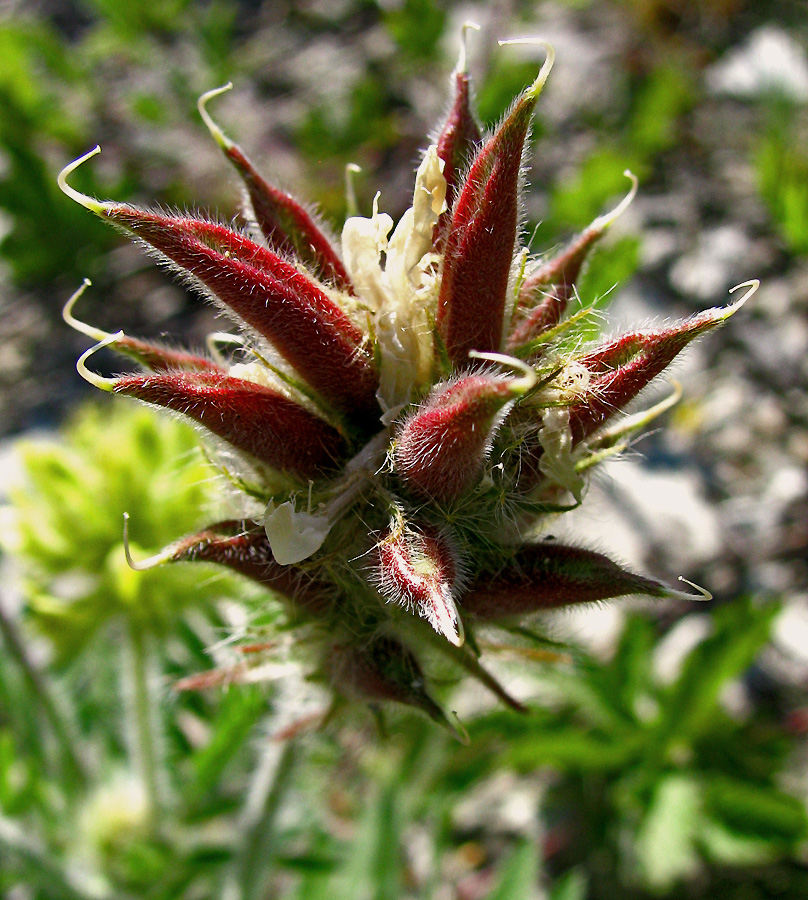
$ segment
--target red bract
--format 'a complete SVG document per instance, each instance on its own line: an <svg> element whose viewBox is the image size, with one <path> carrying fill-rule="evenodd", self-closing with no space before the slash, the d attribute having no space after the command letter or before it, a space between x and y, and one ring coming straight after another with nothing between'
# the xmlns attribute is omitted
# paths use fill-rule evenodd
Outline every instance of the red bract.
<svg viewBox="0 0 808 900"><path fill-rule="evenodd" d="M333 601L331 586L326 582L316 580L306 571L294 566L282 566L275 562L264 530L251 522L242 520L228 520L211 525L199 533L188 536L164 552L168 562L207 562L221 565L281 594L298 609L320 617L326 614Z"/></svg>
<svg viewBox="0 0 808 900"><path fill-rule="evenodd" d="M115 393L123 394L179 412L194 420L238 449L278 470L291 473L306 479L335 466L345 448L344 441L335 429L299 405L276 391L248 381L217 373L173 373L122 377L116 380L113 387Z"/></svg>
<svg viewBox="0 0 808 900"><path fill-rule="evenodd" d="M560 252L539 266L526 277L520 288L515 312L516 320L508 340L508 349L515 349L527 343L558 323L565 312L574 293L575 284L591 251L613 222L631 202L636 192L638 184L636 177L626 170L625 175L632 179L632 188L627 196L611 214L599 217Z"/></svg>
<svg viewBox="0 0 808 900"><path fill-rule="evenodd" d="M465 68L465 49L459 64L453 75L454 95L453 103L436 141L437 154L444 163L443 174L446 181L446 198L447 210L441 217L437 226L436 243L442 244L445 238L444 231L451 217L451 207L463 174L482 140L482 135L473 110L471 94L472 89L470 76Z"/></svg>
<svg viewBox="0 0 808 900"><path fill-rule="evenodd" d="M592 434L612 416L635 398L652 380L669 366L680 352L693 340L723 322L739 308L756 289L756 281L737 286L749 288L740 301L728 308L708 310L667 327L646 331L630 332L582 355L577 361L594 375L583 401L571 410L570 423L575 443Z"/></svg>
<svg viewBox="0 0 808 900"><path fill-rule="evenodd" d="M346 413L365 416L377 407L374 395L378 382L364 344L364 334L315 282L273 253L225 227L199 220L147 212L123 205L111 205L103 212L112 222L125 228L165 255L169 260L194 277L249 326L268 339L278 351L324 399Z"/></svg>
<svg viewBox="0 0 808 900"><path fill-rule="evenodd" d="M426 679L415 655L401 641L389 636L377 636L367 643L360 646L353 644L335 644L329 647L324 663L325 670L337 690L352 698L364 699L372 702L393 701L420 709L435 721L446 724L445 714L426 690Z"/></svg>
<svg viewBox="0 0 808 900"><path fill-rule="evenodd" d="M346 291L353 292L351 282L343 264L330 240L317 225L311 213L288 193L271 184L260 175L241 148L230 140L212 120L206 110L206 104L209 99L230 89L231 84L223 88L208 92L199 100L199 110L211 133L242 179L247 195L251 217L270 246L282 254L295 257L310 267L318 277Z"/></svg>
<svg viewBox="0 0 808 900"><path fill-rule="evenodd" d="M319 672L338 693L376 704L388 701L409 705L446 724L422 663L427 654L443 654L445 665L474 677L512 710L527 711L482 665L475 630L555 608L640 593L656 598L685 596L655 580L632 573L599 553L539 540L548 516L582 503L587 472L670 405L670 400L610 423L694 339L727 319L758 286L751 281L741 302L681 322L589 345L592 308L569 309L588 252L632 199L637 181L625 199L549 259L533 263L519 241L522 171L532 115L554 57L545 44L547 56L538 77L486 138L478 127L464 51L453 77L454 102L417 168L412 204L397 223L380 211L377 195L371 216L352 215L342 228L341 254L302 204L261 177L242 149L226 138L204 108L214 90L199 101L205 123L245 183L254 229L250 233L195 216L141 210L125 203L97 201L70 188L66 177L93 152L65 169L58 180L65 193L154 251L230 316L239 334L216 336L209 358L94 329L72 318L72 298L64 318L100 344L80 357L79 370L92 384L180 412L220 439L209 451L220 470L243 494L244 516L185 538L149 562L216 562L277 592L304 630L305 643L318 645ZM101 345L126 353L150 371L107 380L87 370L86 358ZM222 682L221 674L185 680L186 686Z"/></svg>
<svg viewBox="0 0 808 900"><path fill-rule="evenodd" d="M531 613L565 606L604 600L632 594L644 594L659 598L671 595L671 590L659 582L629 572L601 554L589 550L548 542L522 548L496 572L480 575L469 587L463 598L463 609L481 620L495 621L524 616Z"/></svg>
<svg viewBox="0 0 808 900"><path fill-rule="evenodd" d="M450 359L456 367L466 366L469 351L498 352L501 347L506 298L514 256L519 210L519 185L524 147L536 102L553 63L554 55L548 47L548 58L536 82L519 97L514 107L493 135L482 147L471 165L454 207L446 238L437 317L437 325Z"/></svg>

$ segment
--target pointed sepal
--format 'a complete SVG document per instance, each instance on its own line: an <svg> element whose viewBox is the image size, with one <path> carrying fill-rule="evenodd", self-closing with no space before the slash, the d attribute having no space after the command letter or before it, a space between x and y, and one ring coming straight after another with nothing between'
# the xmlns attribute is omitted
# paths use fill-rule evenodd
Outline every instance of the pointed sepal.
<svg viewBox="0 0 808 900"><path fill-rule="evenodd" d="M90 371L86 364L90 355L104 345L116 342L120 336L111 334L110 339L85 352L77 363L78 372L95 386L107 391L132 397L179 413L193 420L240 451L267 465L305 480L314 478L333 468L346 452L345 440L336 429L293 400L270 387L220 372L166 372L105 378Z"/></svg>
<svg viewBox="0 0 808 900"><path fill-rule="evenodd" d="M575 285L592 249L613 223L631 203L637 191L638 179L627 169L624 173L633 182L629 192L613 211L597 218L556 255L540 265L526 277L519 290L516 309L516 322L508 339L507 346L511 350L521 346L558 324L574 294Z"/></svg>
<svg viewBox="0 0 808 900"><path fill-rule="evenodd" d="M586 549L546 541L541 543L520 548L498 569L475 580L463 595L462 606L464 611L482 621L499 621L562 607L607 600L630 595L643 595L661 599L670 598L705 599L704 592L698 597L671 588L658 581L632 573L602 554Z"/></svg>
<svg viewBox="0 0 808 900"><path fill-rule="evenodd" d="M64 321L72 328L98 342L103 342L110 347L134 360L146 368L155 371L167 371L172 370L225 372L224 368L213 360L191 352L133 338L120 332L114 336L110 333L77 319L73 314L73 309L87 287L91 285L90 280L85 278L82 285L70 298L64 307L62 313Z"/></svg>
<svg viewBox="0 0 808 900"><path fill-rule="evenodd" d="M342 412L363 419L379 415L375 394L379 381L362 331L314 280L273 252L228 227L207 220L140 209L127 204L96 200L81 194L67 184L66 178L78 165L98 151L93 151L65 168L58 179L63 191L96 214L141 240L223 304L244 323L269 341L319 396Z"/></svg>
<svg viewBox="0 0 808 900"><path fill-rule="evenodd" d="M669 366L680 352L692 341L729 319L758 289L759 281L753 280L736 286L729 293L746 287L745 293L739 300L727 307L710 309L668 326L651 330L629 332L578 357L576 361L590 373L589 384L580 401L570 408L570 426L575 444L597 431L605 422L634 399L652 380Z"/></svg>
<svg viewBox="0 0 808 900"><path fill-rule="evenodd" d="M392 701L418 709L426 713L430 718L454 731L443 711L426 690L426 678L414 653L398 639L389 635L379 635L357 644L344 642L331 644L324 662L324 668L336 689L350 697L374 703L382 701Z"/></svg>
<svg viewBox="0 0 808 900"><path fill-rule="evenodd" d="M207 562L223 566L279 593L294 603L297 608L311 614L321 616L329 610L333 601L333 589L326 583L318 580L299 567L279 564L273 557L265 532L259 523L246 520L228 520L211 525L199 532L185 537L168 548L155 560L159 562Z"/></svg>
<svg viewBox="0 0 808 900"><path fill-rule="evenodd" d="M466 68L466 37L468 29L478 30L479 26L469 22L463 26L461 55L456 68L452 75L452 82L454 94L452 104L435 141L438 155L444 162L443 174L447 183L446 197L447 211L442 214L436 227L436 235L439 246L443 243L445 229L451 217L451 209L462 176L482 141L482 133L473 106L471 77Z"/></svg>

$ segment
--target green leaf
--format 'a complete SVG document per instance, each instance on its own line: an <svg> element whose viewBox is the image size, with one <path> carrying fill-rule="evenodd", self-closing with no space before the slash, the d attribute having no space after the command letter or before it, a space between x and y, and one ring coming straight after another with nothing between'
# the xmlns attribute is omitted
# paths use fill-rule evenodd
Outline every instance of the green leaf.
<svg viewBox="0 0 808 900"><path fill-rule="evenodd" d="M432 0L404 0L404 2L386 10L383 19L388 30L402 51L413 60L423 60L432 58L436 55L437 46L443 32L447 16L446 11Z"/></svg>
<svg viewBox="0 0 808 900"><path fill-rule="evenodd" d="M588 733L579 725L570 725L532 735L520 740L515 740L503 751L501 759L504 764L519 771L529 772L542 765L554 766L564 770L588 772L615 772L632 763L642 745L640 735L605 736Z"/></svg>
<svg viewBox="0 0 808 900"><path fill-rule="evenodd" d="M500 866L496 885L492 892L488 894L486 900L534 900L538 895L538 881L540 862L538 841L525 840L518 845L507 860Z"/></svg>
<svg viewBox="0 0 808 900"><path fill-rule="evenodd" d="M253 727L266 709L266 700L262 691L255 686L243 686L238 689L227 692L212 724L211 736L206 746L191 757L194 774L185 791L186 801L191 805L202 800L216 789L228 764L244 745Z"/></svg>
<svg viewBox="0 0 808 900"><path fill-rule="evenodd" d="M770 841L741 834L710 818L704 818L699 830L699 844L708 861L721 865L743 867L760 866L772 861L778 855L777 846Z"/></svg>
<svg viewBox="0 0 808 900"><path fill-rule="evenodd" d="M670 148L677 142L680 117L692 106L695 96L693 80L689 73L682 68L671 65L664 65L655 69L648 75L644 75L634 102L629 129L628 142L634 152L639 152L646 156L652 156Z"/></svg>
<svg viewBox="0 0 808 900"><path fill-rule="evenodd" d="M583 871L576 869L567 872L559 878L551 890L549 896L549 900L585 900L587 887L587 879Z"/></svg>
<svg viewBox="0 0 808 900"><path fill-rule="evenodd" d="M665 891L673 887L676 882L692 876L698 868L699 858L694 842L698 831L702 804L700 784L690 776L676 774L665 777L656 787L650 807L638 832L636 840L636 852L641 873L644 879L654 890Z"/></svg>
<svg viewBox="0 0 808 900"><path fill-rule="evenodd" d="M804 803L772 786L761 786L726 776L712 776L705 787L705 802L714 818L736 833L759 839L792 843L805 837L808 824Z"/></svg>
<svg viewBox="0 0 808 900"><path fill-rule="evenodd" d="M749 601L739 600L733 604L717 610L714 614L714 633L695 648L685 662L680 677L667 696L663 698L663 710L657 738L660 751L675 743L687 744L693 741L709 728L716 709L721 690L730 680L739 676L750 666L768 639L772 622L780 607L775 603L756 605Z"/></svg>

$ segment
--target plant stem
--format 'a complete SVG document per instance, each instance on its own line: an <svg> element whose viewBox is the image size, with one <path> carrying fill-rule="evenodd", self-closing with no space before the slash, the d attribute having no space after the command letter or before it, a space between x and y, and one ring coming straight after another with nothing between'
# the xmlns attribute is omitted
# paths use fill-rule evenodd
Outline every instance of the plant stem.
<svg viewBox="0 0 808 900"><path fill-rule="evenodd" d="M4 860L3 873L12 875L12 881L17 872L24 874L28 888L39 887L44 891L44 896L57 900L112 900L113 896L103 887L93 882L78 872L73 872L62 866L52 853L46 851L31 839L31 835L12 819L0 815L0 849ZM120 894L115 894L116 900L124 900Z"/></svg>
<svg viewBox="0 0 808 900"><path fill-rule="evenodd" d="M78 739L70 723L66 720L46 679L29 655L16 623L6 611L0 597L0 634L9 653L14 659L22 672L31 692L36 698L62 750L66 764L80 785L86 785L88 778L85 766L77 747Z"/></svg>
<svg viewBox="0 0 808 900"><path fill-rule="evenodd" d="M156 828L159 820L160 802L160 782L158 766L158 742L156 738L157 721L154 714L152 693L149 682L149 656L144 631L134 622L129 622L129 647L131 659L129 691L132 739L134 743L134 755L147 798L152 826Z"/></svg>
<svg viewBox="0 0 808 900"><path fill-rule="evenodd" d="M292 740L281 746L275 743L269 745L252 783L243 812L239 830L242 840L232 869L222 892L223 900L247 900L262 895L260 875L265 869L264 863L271 857L274 823L286 790L290 785L297 746Z"/></svg>

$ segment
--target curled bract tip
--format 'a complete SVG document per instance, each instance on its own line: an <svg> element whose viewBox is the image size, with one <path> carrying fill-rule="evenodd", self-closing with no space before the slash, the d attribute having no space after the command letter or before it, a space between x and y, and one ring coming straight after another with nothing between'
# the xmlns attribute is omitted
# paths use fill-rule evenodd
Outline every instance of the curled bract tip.
<svg viewBox="0 0 808 900"><path fill-rule="evenodd" d="M101 214L112 205L108 202L103 202L77 191L67 183L67 178L71 173L88 160L101 152L100 146L96 145L95 147L63 168L56 179L61 191L73 200L96 214Z"/></svg>
<svg viewBox="0 0 808 900"><path fill-rule="evenodd" d="M129 536L129 516L128 512L124 512L123 517L123 539L124 553L127 564L133 571L145 571L169 561L173 551L169 549L164 550L140 562L136 562L131 555Z"/></svg>
<svg viewBox="0 0 808 900"><path fill-rule="evenodd" d="M533 368L523 361L509 355L492 352L483 352L472 350L467 354L471 358L494 362L510 367L518 372L521 377L515 379L514 389L520 393L525 393L533 388L537 382L537 375Z"/></svg>
<svg viewBox="0 0 808 900"><path fill-rule="evenodd" d="M594 220L591 226L593 230L602 231L606 229L614 223L618 217L622 215L635 198L638 188L639 182L637 176L628 169L623 172L625 177L629 178L632 184L628 192L621 202L609 213L603 215Z"/></svg>
<svg viewBox="0 0 808 900"><path fill-rule="evenodd" d="M123 331L119 331L113 334L108 334L101 340L82 354L77 361L76 366L78 373L89 383L98 388L107 392L113 392L118 379L105 377L91 371L87 368L86 363L89 358L99 350L120 340L125 336Z"/></svg>
<svg viewBox="0 0 808 900"><path fill-rule="evenodd" d="M461 43L459 56L455 71L460 74L467 73L467 36L469 30L480 31L480 25L472 20L466 20L461 27Z"/></svg>
<svg viewBox="0 0 808 900"><path fill-rule="evenodd" d="M682 591L671 591L672 596L692 601L705 602L712 600L713 596L709 591L693 582L679 575L678 580L688 585L698 592L696 595Z"/></svg>
<svg viewBox="0 0 808 900"><path fill-rule="evenodd" d="M727 308L727 312L735 312L743 306L756 292L759 289L760 283L759 279L752 279L734 286L728 292L732 294L741 289L747 289L741 298Z"/></svg>
<svg viewBox="0 0 808 900"><path fill-rule="evenodd" d="M225 332L212 332L207 335L206 340L206 346L209 353L218 364L223 366L226 365L226 361L219 347L237 347L241 348L245 346L245 340L242 336L232 334Z"/></svg>
<svg viewBox="0 0 808 900"><path fill-rule="evenodd" d="M103 341L110 337L109 333L81 321L75 318L72 313L74 306L83 294L86 288L91 285L91 281L85 277L82 284L71 296L63 308L62 312L63 320L71 327L75 330L97 341Z"/></svg>
<svg viewBox="0 0 808 900"><path fill-rule="evenodd" d="M202 94L199 98L197 104L200 115L204 123L213 137L222 149L227 150L233 146L233 142L227 137L219 126L214 121L207 110L207 103L213 98L229 91L233 86L232 81L218 88L212 89Z"/></svg>
<svg viewBox="0 0 808 900"><path fill-rule="evenodd" d="M348 217L353 217L358 215L358 206L355 188L354 176L362 172L362 168L357 163L348 163L345 167L346 205Z"/></svg>
<svg viewBox="0 0 808 900"><path fill-rule="evenodd" d="M546 58L544 63L541 68L537 77L527 92L528 96L533 97L537 97L541 92L553 66L555 61L555 49L550 43L540 38L526 37L522 37L497 41L500 46L521 45L532 45L539 46L545 49L546 53Z"/></svg>

